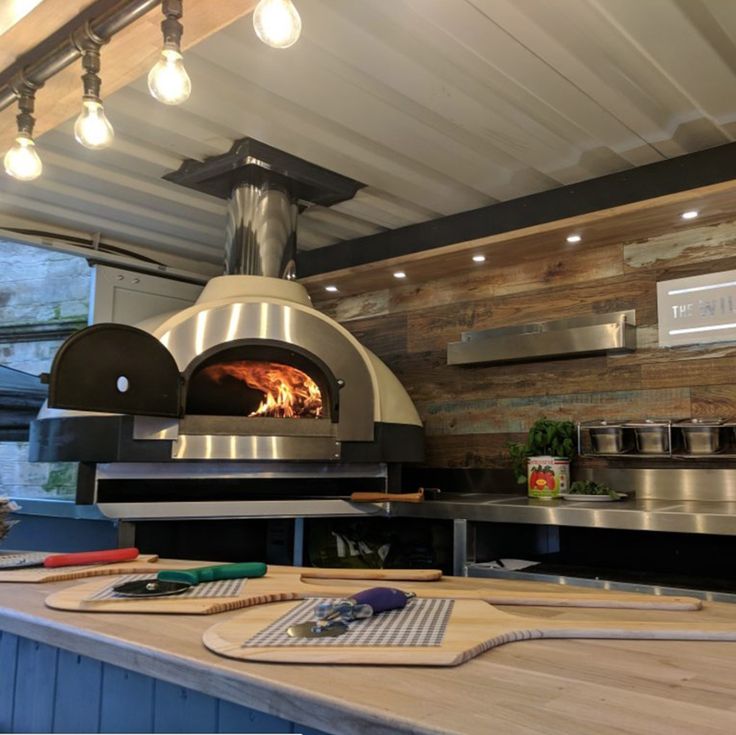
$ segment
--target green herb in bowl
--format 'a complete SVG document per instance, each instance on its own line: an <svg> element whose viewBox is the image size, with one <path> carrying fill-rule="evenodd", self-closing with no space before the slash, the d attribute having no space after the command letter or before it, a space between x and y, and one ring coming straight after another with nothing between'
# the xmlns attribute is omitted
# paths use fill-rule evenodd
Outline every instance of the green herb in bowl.
<svg viewBox="0 0 736 735"><path fill-rule="evenodd" d="M620 496L617 492L608 486L602 483L598 483L591 481L576 481L571 484L568 494L593 495L607 495L613 499L618 500Z"/></svg>

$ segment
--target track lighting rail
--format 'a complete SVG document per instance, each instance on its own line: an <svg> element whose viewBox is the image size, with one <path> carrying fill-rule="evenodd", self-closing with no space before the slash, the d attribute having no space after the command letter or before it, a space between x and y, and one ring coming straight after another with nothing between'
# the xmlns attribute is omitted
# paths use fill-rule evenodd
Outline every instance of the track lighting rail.
<svg viewBox="0 0 736 735"><path fill-rule="evenodd" d="M98 0L84 12L68 23L47 39L25 54L15 63L0 73L0 110L7 108L15 102L24 89L32 91L39 88L50 78L79 59L82 54L80 39L86 36L93 42L105 41L161 4L161 0Z"/></svg>
<svg viewBox="0 0 736 735"><path fill-rule="evenodd" d="M83 11L48 38L20 57L0 74L0 112L18 100L17 131L14 143L4 156L3 163L6 174L20 181L32 181L42 175L43 165L32 134L35 121L33 114L36 92L52 77L82 57L82 109L74 124L74 137L81 145L91 150L101 150L113 144L114 130L105 113L101 93L101 49L114 35L159 6L164 17L160 25L163 43L160 57L147 76L148 88L154 98L165 105L179 105L187 101L191 92L191 81L183 63L181 40L184 28L181 20L184 14L183 0L95 0ZM263 42L275 48L288 48L296 42L301 31L301 19L291 0L259 0L253 14L254 30ZM204 6L213 0L200 0ZM252 3L244 1L248 8Z"/></svg>

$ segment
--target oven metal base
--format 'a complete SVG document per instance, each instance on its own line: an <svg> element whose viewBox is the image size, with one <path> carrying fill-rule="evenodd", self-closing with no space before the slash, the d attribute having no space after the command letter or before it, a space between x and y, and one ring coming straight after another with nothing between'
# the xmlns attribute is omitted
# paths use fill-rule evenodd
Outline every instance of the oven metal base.
<svg viewBox="0 0 736 735"><path fill-rule="evenodd" d="M365 489L388 490L394 466L383 463L333 463L301 462L297 463L184 461L164 463L102 463L89 469L85 502L96 505L102 514L109 518L125 520L163 520L261 518L299 518L311 516L349 516L388 515L388 504L356 503L349 502L350 490Z"/></svg>
<svg viewBox="0 0 736 735"><path fill-rule="evenodd" d="M39 419L31 423L30 460L34 462L74 461L79 462L175 462L192 459L290 462L295 461L358 462L421 462L424 458L424 435L422 427L410 424L374 423L373 441L339 441L329 436L305 436L295 423L295 435L286 435L282 424L279 435L267 436L262 434L262 422L258 423L258 435L188 435L179 433L177 419L155 419L147 432L142 432L141 417L114 415L59 417Z"/></svg>
<svg viewBox="0 0 736 735"><path fill-rule="evenodd" d="M319 500L305 499L306 500L180 502L158 503L98 503L97 506L101 513L108 518L127 521L146 520L174 520L197 519L218 520L231 519L270 518L334 517L343 516L388 516L384 504L352 503L346 500L336 499Z"/></svg>

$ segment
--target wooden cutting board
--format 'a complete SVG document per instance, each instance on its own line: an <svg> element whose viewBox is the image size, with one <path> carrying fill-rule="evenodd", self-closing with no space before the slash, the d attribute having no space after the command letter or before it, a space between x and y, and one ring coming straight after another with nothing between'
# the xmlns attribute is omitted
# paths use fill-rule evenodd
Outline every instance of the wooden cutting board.
<svg viewBox="0 0 736 735"><path fill-rule="evenodd" d="M710 622L691 615L679 623L650 619L638 621L607 619L584 621L556 620L541 617L510 614L478 600L456 600L442 644L438 646L411 647L403 646L316 646L242 647L244 642L267 627L298 604L293 602L280 603L252 608L210 628L203 635L203 644L216 654L240 660L284 663L455 666L497 646L516 641L545 638L679 640L736 641L736 625ZM640 613L652 617L655 613Z"/></svg>
<svg viewBox="0 0 736 735"><path fill-rule="evenodd" d="M108 579L89 582L58 591L46 598L46 605L56 609L93 612L118 612L180 614L212 614L279 601L300 600L306 597L343 597L372 585L370 576L359 580L302 580L300 573L308 570L270 566L266 576L248 580L237 597L204 598L191 598L176 596L137 598L92 601L88 598L111 583ZM698 610L702 603L697 598L652 596L620 593L593 594L567 589L560 592L528 592L499 590L487 583L484 587L464 578L443 578L442 582L423 582L394 580L400 588L425 598L452 597L456 599L480 600L494 604L550 606L636 608L674 610ZM370 574L376 570L364 570Z"/></svg>
<svg viewBox="0 0 736 735"><path fill-rule="evenodd" d="M318 580L331 579L346 580L415 581L430 582L442 579L442 571L429 569L423 570L377 569L322 568L315 567L300 568L302 580L313 579ZM293 574L294 568L286 567L281 567L282 570L290 570Z"/></svg>
<svg viewBox="0 0 736 735"><path fill-rule="evenodd" d="M103 565L90 565L53 568L37 567L29 567L14 569L0 569L0 582L29 583L36 583L53 582L109 575L145 573L152 569L148 565L159 560L158 555L139 555L135 560ZM164 565L158 568L166 568Z"/></svg>

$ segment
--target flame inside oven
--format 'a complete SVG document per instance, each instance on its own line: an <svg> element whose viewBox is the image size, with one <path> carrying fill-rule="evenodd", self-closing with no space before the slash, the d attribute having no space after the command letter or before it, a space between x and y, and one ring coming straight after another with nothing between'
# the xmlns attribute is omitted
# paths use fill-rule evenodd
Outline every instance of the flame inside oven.
<svg viewBox="0 0 736 735"><path fill-rule="evenodd" d="M206 367L201 372L201 377L219 384L227 378L234 378L242 382L247 387L261 392L263 397L259 406L247 415L251 417L258 416L281 418L321 418L323 414L323 402L321 392L315 381L303 371L291 366L275 362L245 360L214 364Z"/></svg>

